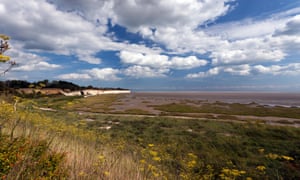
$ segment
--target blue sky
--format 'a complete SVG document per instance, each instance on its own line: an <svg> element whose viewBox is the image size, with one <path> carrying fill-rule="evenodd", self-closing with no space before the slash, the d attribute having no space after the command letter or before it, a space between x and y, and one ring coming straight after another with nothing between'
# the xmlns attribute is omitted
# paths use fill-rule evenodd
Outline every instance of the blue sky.
<svg viewBox="0 0 300 180"><path fill-rule="evenodd" d="M6 53L19 64L4 76L0 80L15 79L31 81L47 80L62 80L69 81L82 85L90 85L102 87L120 87L138 90L225 91L300 91L300 0L170 0L29 0L25 1L13 0L0 0L0 33L6 34L11 37L10 44L12 48ZM0 68L4 70L9 64L1 64Z"/></svg>

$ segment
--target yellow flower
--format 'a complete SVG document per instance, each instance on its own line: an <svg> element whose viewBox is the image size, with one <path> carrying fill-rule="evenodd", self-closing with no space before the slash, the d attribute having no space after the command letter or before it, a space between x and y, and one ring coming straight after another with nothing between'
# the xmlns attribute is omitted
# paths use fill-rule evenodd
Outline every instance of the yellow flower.
<svg viewBox="0 0 300 180"><path fill-rule="evenodd" d="M140 161L141 164L145 164L147 162L143 159L141 160Z"/></svg>
<svg viewBox="0 0 300 180"><path fill-rule="evenodd" d="M100 156L99 154L98 159L100 162L104 162L105 160L105 156L101 155Z"/></svg>
<svg viewBox="0 0 300 180"><path fill-rule="evenodd" d="M230 170L231 169L226 168L223 168L222 171L223 173L228 174L229 174Z"/></svg>
<svg viewBox="0 0 300 180"><path fill-rule="evenodd" d="M111 174L107 171L105 171L104 174L105 176L109 176Z"/></svg>
<svg viewBox="0 0 300 180"><path fill-rule="evenodd" d="M187 165L189 168L192 168L196 166L197 162L194 160L190 161L189 161Z"/></svg>
<svg viewBox="0 0 300 180"><path fill-rule="evenodd" d="M158 155L158 152L150 150L149 153L151 155L155 157Z"/></svg>
<svg viewBox="0 0 300 180"><path fill-rule="evenodd" d="M266 167L262 165L258 166L255 168L260 171L265 171Z"/></svg>
<svg viewBox="0 0 300 180"><path fill-rule="evenodd" d="M264 149L262 148L257 150L259 151L258 152L262 154L263 152L264 154Z"/></svg>
<svg viewBox="0 0 300 180"><path fill-rule="evenodd" d="M158 177L159 175L160 174L156 172L152 172L152 173L154 177Z"/></svg>
<svg viewBox="0 0 300 180"><path fill-rule="evenodd" d="M232 175L235 176L240 176L240 171L236 169L233 169L232 171Z"/></svg>
<svg viewBox="0 0 300 180"><path fill-rule="evenodd" d="M281 158L288 161L293 161L295 159L289 156L282 155Z"/></svg>
<svg viewBox="0 0 300 180"><path fill-rule="evenodd" d="M278 154L268 153L270 154L266 155L266 157L274 160L280 157Z"/></svg>
<svg viewBox="0 0 300 180"><path fill-rule="evenodd" d="M154 147L154 144L148 144L148 147Z"/></svg>
<svg viewBox="0 0 300 180"><path fill-rule="evenodd" d="M156 156L157 157L153 157L153 160L156 161L161 161L161 158Z"/></svg>
<svg viewBox="0 0 300 180"><path fill-rule="evenodd" d="M78 175L81 176L85 176L85 173L82 171L80 171Z"/></svg>
<svg viewBox="0 0 300 180"><path fill-rule="evenodd" d="M240 173L241 174L246 174L246 171L241 170Z"/></svg>
<svg viewBox="0 0 300 180"><path fill-rule="evenodd" d="M197 156L196 155L192 153L188 153L188 156L193 159L197 159Z"/></svg>

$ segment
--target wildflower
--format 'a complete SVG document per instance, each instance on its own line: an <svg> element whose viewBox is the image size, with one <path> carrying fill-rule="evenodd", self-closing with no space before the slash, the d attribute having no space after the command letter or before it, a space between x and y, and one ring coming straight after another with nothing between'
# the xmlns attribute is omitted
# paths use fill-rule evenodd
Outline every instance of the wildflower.
<svg viewBox="0 0 300 180"><path fill-rule="evenodd" d="M259 151L258 152L262 154L264 153L264 149L262 148L257 150Z"/></svg>
<svg viewBox="0 0 300 180"><path fill-rule="evenodd" d="M222 171L223 173L228 174L229 174L230 170L231 169L226 168L223 168Z"/></svg>
<svg viewBox="0 0 300 180"><path fill-rule="evenodd" d="M141 164L145 164L147 162L143 159L141 160L140 161Z"/></svg>
<svg viewBox="0 0 300 180"><path fill-rule="evenodd" d="M154 177L158 177L159 175L160 174L156 172L152 172L152 173Z"/></svg>
<svg viewBox="0 0 300 180"><path fill-rule="evenodd" d="M188 156L193 159L197 159L197 156L196 155L192 153L188 153Z"/></svg>
<svg viewBox="0 0 300 180"><path fill-rule="evenodd" d="M105 171L104 174L105 176L109 176L111 174L107 171Z"/></svg>
<svg viewBox="0 0 300 180"><path fill-rule="evenodd" d="M85 176L85 173L82 171L80 171L78 175L81 176Z"/></svg>
<svg viewBox="0 0 300 180"><path fill-rule="evenodd" d="M280 157L278 154L268 153L270 154L266 155L266 157L274 160Z"/></svg>
<svg viewBox="0 0 300 180"><path fill-rule="evenodd" d="M98 159L100 162L104 162L105 160L105 156L101 155L100 156L99 154Z"/></svg>
<svg viewBox="0 0 300 180"><path fill-rule="evenodd" d="M262 165L258 166L255 168L260 171L265 171L266 167Z"/></svg>
<svg viewBox="0 0 300 180"><path fill-rule="evenodd" d="M154 144L148 144L148 147L154 147Z"/></svg>
<svg viewBox="0 0 300 180"><path fill-rule="evenodd" d="M158 152L150 150L149 153L151 155L155 157L158 155Z"/></svg>
<svg viewBox="0 0 300 180"><path fill-rule="evenodd" d="M156 156L157 157L153 157L153 160L156 161L161 161L161 158Z"/></svg>
<svg viewBox="0 0 300 180"><path fill-rule="evenodd" d="M240 173L241 174L246 174L246 171L241 170Z"/></svg>
<svg viewBox="0 0 300 180"><path fill-rule="evenodd" d="M289 156L282 155L281 158L288 161L293 161L295 159Z"/></svg>
<svg viewBox="0 0 300 180"><path fill-rule="evenodd" d="M192 168L196 166L197 162L194 160L190 161L189 161L187 165L189 168Z"/></svg>
<svg viewBox="0 0 300 180"><path fill-rule="evenodd" d="M232 175L235 176L240 176L240 171L236 169L233 169L232 171Z"/></svg>

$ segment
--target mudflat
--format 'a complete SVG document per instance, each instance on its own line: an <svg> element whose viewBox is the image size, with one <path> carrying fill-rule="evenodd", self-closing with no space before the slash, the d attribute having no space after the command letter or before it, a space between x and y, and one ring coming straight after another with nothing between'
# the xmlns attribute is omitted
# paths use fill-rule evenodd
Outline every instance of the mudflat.
<svg viewBox="0 0 300 180"><path fill-rule="evenodd" d="M300 93L290 93L272 92L266 93L268 92L193 92L187 91L189 92L135 92L130 95L130 97L143 98L153 99L152 98L159 100L159 99L180 100L186 99L189 100L198 100L207 101L211 102L218 101L229 103L250 103L254 102L262 105L287 106L300 106Z"/></svg>

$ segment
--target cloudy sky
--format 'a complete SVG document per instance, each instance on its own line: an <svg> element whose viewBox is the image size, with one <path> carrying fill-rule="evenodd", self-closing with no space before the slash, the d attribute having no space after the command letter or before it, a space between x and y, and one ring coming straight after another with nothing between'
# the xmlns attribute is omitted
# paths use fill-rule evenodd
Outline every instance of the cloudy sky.
<svg viewBox="0 0 300 180"><path fill-rule="evenodd" d="M12 48L7 52L18 65L0 79L18 79L32 81L45 80L66 80L82 85L90 85L102 87L121 87L136 90L176 90L253 91L300 91L300 0L28 0L24 1L16 0L0 0L0 32L11 36L10 44ZM8 64L1 64L1 70L5 69Z"/></svg>

